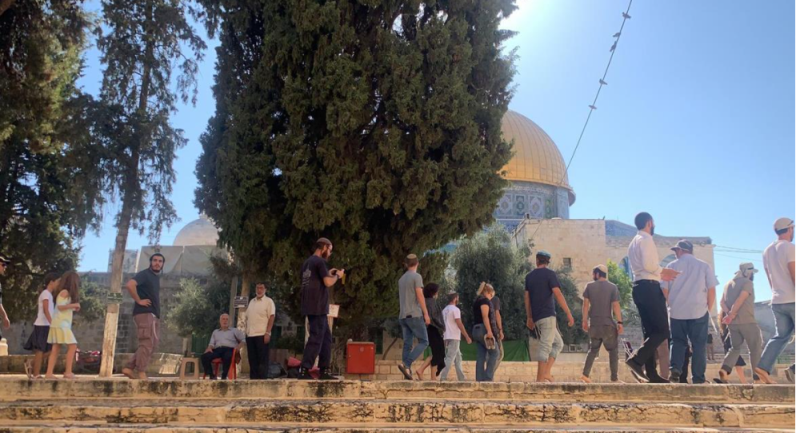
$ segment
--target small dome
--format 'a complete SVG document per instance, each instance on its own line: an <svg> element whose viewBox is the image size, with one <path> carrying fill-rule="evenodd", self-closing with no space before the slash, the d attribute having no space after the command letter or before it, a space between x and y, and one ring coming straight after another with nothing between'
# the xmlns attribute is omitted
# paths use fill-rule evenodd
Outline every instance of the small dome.
<svg viewBox="0 0 796 433"><path fill-rule="evenodd" d="M175 246L216 246L218 238L218 232L215 227L203 213L200 218L187 224L178 233L173 244Z"/></svg>
<svg viewBox="0 0 796 433"><path fill-rule="evenodd" d="M563 187L568 191L570 205L575 202L574 192L569 184L564 160L558 148L551 138L534 122L528 118L516 112L508 110L502 120L502 131L505 141L514 141L514 156L503 169L507 180L531 182Z"/></svg>

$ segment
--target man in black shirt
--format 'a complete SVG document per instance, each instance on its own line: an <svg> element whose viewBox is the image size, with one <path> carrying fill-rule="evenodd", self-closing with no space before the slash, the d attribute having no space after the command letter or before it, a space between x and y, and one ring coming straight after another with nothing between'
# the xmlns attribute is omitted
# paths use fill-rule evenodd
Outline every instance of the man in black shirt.
<svg viewBox="0 0 796 433"><path fill-rule="evenodd" d="M557 356L563 348L563 340L557 328L555 301L563 309L567 316L569 328L574 326L574 319L560 289L560 284L554 271L548 269L551 257L550 253L543 251L538 251L536 257L537 268L528 274L525 281L525 307L527 318L526 326L532 331L536 329L539 335L538 351L534 357L538 361L537 376L537 382L552 382L551 370Z"/></svg>
<svg viewBox="0 0 796 433"><path fill-rule="evenodd" d="M314 245L314 253L303 264L300 271L301 279L301 314L307 317L309 332L309 337L304 348L300 379L312 379L309 372L313 367L317 357L321 380L332 380L336 378L328 373L331 359L331 353L332 337L327 318L329 311L329 296L328 287L332 287L336 282L344 276L344 270L327 269L327 261L333 249L332 243L327 238L319 238Z"/></svg>
<svg viewBox="0 0 796 433"><path fill-rule="evenodd" d="M130 379L147 379L146 370L159 341L160 300L159 302L160 278L165 261L165 257L159 253L155 253L150 258L150 267L136 274L125 286L135 302L133 313L133 318L137 328L138 348L122 372Z"/></svg>

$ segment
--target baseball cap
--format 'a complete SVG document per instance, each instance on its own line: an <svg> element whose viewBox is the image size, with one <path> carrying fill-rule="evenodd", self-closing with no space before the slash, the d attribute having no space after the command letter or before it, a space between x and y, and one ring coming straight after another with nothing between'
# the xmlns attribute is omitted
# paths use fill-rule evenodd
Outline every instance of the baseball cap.
<svg viewBox="0 0 796 433"><path fill-rule="evenodd" d="M774 224L774 230L777 231L789 228L790 227L794 226L794 222L792 219L785 217L776 220Z"/></svg>
<svg viewBox="0 0 796 433"><path fill-rule="evenodd" d="M669 249L671 250L675 250L679 249L690 252L693 252L693 244L689 241L684 239L677 242L677 244L673 247Z"/></svg>
<svg viewBox="0 0 796 433"><path fill-rule="evenodd" d="M750 271L753 273L757 273L758 271L759 270L755 269L753 263L749 262L745 262L747 263L742 263L739 265L739 269L743 275L744 274Z"/></svg>
<svg viewBox="0 0 796 433"><path fill-rule="evenodd" d="M544 250L539 250L536 254L537 256L541 256L545 257L550 258L552 257L550 253Z"/></svg>
<svg viewBox="0 0 796 433"><path fill-rule="evenodd" d="M4 255L0 254L0 262L7 264L11 263L10 262L10 260Z"/></svg>
<svg viewBox="0 0 796 433"><path fill-rule="evenodd" d="M603 264L598 264L594 269L594 270L598 270L602 272L603 273L608 274L608 270L607 266Z"/></svg>

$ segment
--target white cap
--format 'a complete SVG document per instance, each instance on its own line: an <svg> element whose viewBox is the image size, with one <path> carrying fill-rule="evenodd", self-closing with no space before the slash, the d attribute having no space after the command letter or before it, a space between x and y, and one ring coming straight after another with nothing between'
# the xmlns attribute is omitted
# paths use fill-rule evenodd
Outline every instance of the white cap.
<svg viewBox="0 0 796 433"><path fill-rule="evenodd" d="M607 275L608 274L608 270L607 266L603 264L599 264L593 269L595 270L599 270L605 274Z"/></svg>
<svg viewBox="0 0 796 433"><path fill-rule="evenodd" d="M774 230L777 231L789 228L794 226L794 222L792 219L785 217L776 220L774 224Z"/></svg>

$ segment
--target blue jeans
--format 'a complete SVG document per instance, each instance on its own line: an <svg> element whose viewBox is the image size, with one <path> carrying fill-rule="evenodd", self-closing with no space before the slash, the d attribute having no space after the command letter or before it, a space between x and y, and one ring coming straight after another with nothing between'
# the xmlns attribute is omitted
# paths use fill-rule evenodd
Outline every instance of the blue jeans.
<svg viewBox="0 0 796 433"><path fill-rule="evenodd" d="M402 329L403 343L402 362L407 369L411 369L411 364L419 357L420 357L429 344L428 336L425 322L422 317L413 317L409 318L398 319ZM414 337L419 341L413 350L412 345Z"/></svg>
<svg viewBox="0 0 796 433"><path fill-rule="evenodd" d="M701 383L705 383L705 373L707 361L706 352L707 337L708 333L709 313L706 313L703 317L696 319L683 320L675 319L670 320L671 337L670 364L670 370L678 373L682 373L689 339L691 343L692 353L691 363L692 377L692 383L696 384Z"/></svg>
<svg viewBox="0 0 796 433"><path fill-rule="evenodd" d="M493 381L496 368L497 361L500 355L500 351L495 344L495 349L487 349L485 340L486 334L486 329L483 324L474 325L472 336L473 341L477 342L476 377L476 381Z"/></svg>
<svg viewBox="0 0 796 433"><path fill-rule="evenodd" d="M446 339L445 342L446 353L445 362L445 366L440 375L440 380L445 381L449 372L453 366L456 370L457 377L460 382L467 380L462 368L462 356L460 350L460 340Z"/></svg>
<svg viewBox="0 0 796 433"><path fill-rule="evenodd" d="M777 358L789 342L794 333L794 303L786 303L784 304L772 304L771 307L775 321L776 335L769 340L765 347L759 364L759 368L771 374ZM789 369L794 372L794 365L791 365Z"/></svg>

